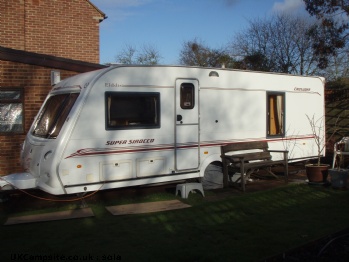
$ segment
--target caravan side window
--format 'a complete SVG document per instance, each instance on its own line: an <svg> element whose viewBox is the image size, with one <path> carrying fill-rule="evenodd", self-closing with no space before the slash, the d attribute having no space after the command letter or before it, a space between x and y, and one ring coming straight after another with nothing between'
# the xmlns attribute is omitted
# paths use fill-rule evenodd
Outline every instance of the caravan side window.
<svg viewBox="0 0 349 262"><path fill-rule="evenodd" d="M152 128L160 128L160 93L152 92L147 93L131 92L106 92L105 96L106 112L106 130L121 129L129 129Z"/></svg>
<svg viewBox="0 0 349 262"><path fill-rule="evenodd" d="M271 93L267 93L267 136L284 136L285 134L285 119L284 115L285 107L285 94L283 93L279 93L269 92Z"/></svg>

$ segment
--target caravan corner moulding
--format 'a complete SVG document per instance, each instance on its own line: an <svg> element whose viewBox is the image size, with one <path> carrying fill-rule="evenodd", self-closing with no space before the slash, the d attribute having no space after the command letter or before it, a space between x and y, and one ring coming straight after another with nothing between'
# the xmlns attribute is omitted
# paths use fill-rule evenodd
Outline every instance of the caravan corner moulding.
<svg viewBox="0 0 349 262"><path fill-rule="evenodd" d="M37 188L55 195L69 194L124 187L170 182L191 179L208 180L213 166L220 166L220 146L228 144L249 141L268 141L270 149L289 150L290 161L309 159L317 155L312 132L306 116L310 115L318 118L324 116L324 79L320 77L307 77L272 73L192 67L172 66L115 66L74 76L63 80L53 86L27 134L21 153L21 160L25 173L3 176L0 185L3 190L10 187ZM212 70L220 77L210 77ZM220 180L221 172L216 172L215 176Z"/></svg>

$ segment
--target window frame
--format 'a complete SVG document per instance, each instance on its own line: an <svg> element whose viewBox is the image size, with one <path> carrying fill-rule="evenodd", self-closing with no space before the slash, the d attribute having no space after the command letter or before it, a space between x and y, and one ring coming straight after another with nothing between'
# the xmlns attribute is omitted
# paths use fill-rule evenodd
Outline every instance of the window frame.
<svg viewBox="0 0 349 262"><path fill-rule="evenodd" d="M285 137L286 132L285 128L286 118L286 112L285 114L286 106L286 93L284 92L278 92L272 91L266 93L266 136L269 137ZM281 114L281 119L282 117L281 123L281 127L279 124L279 128L281 128L280 132L275 134L271 134L271 127L270 106L271 98L272 96L276 96L274 97L280 96L282 97Z"/></svg>
<svg viewBox="0 0 349 262"><path fill-rule="evenodd" d="M0 97L0 104L21 104L22 106L21 118L22 120L20 126L21 124L21 131L15 131L11 130L7 132L8 131L1 131L0 129L0 135L20 135L25 134L25 105L24 92L24 88L20 87L3 87L5 88L0 88L0 92L12 91L19 92L20 94L20 98L16 99L1 99Z"/></svg>
<svg viewBox="0 0 349 262"><path fill-rule="evenodd" d="M105 92L105 129L108 130L123 130L146 129L157 129L161 128L161 97L160 92L135 92L129 91L131 92L125 91L127 92L121 91L109 91ZM149 125L145 124L133 125L119 125L113 126L108 123L110 122L108 98L113 96L124 97L155 97L156 99L156 107L154 112L155 112L157 119L157 123Z"/></svg>

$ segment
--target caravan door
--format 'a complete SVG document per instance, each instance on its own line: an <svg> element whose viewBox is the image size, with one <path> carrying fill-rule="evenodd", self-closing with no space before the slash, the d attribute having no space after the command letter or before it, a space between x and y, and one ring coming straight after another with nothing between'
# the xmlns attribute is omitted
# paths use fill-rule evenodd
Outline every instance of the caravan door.
<svg viewBox="0 0 349 262"><path fill-rule="evenodd" d="M199 166L199 84L197 80L193 79L176 79L176 89L175 102L176 106L175 119L176 123L175 134L175 166L176 170L180 170L197 169Z"/></svg>

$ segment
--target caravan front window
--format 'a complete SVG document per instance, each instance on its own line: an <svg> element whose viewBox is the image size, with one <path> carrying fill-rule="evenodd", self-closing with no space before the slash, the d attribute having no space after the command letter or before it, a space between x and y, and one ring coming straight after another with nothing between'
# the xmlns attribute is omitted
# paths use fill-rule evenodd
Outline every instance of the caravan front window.
<svg viewBox="0 0 349 262"><path fill-rule="evenodd" d="M76 100L79 95L78 93L70 93L68 94L60 94L52 96L47 100L44 106L40 112L35 124L35 126L32 135L45 138L56 138L58 135L68 115Z"/></svg>
<svg viewBox="0 0 349 262"><path fill-rule="evenodd" d="M129 92L106 92L106 127L108 130L117 129L128 129L151 128L160 128L160 93L151 92L147 93Z"/></svg>

